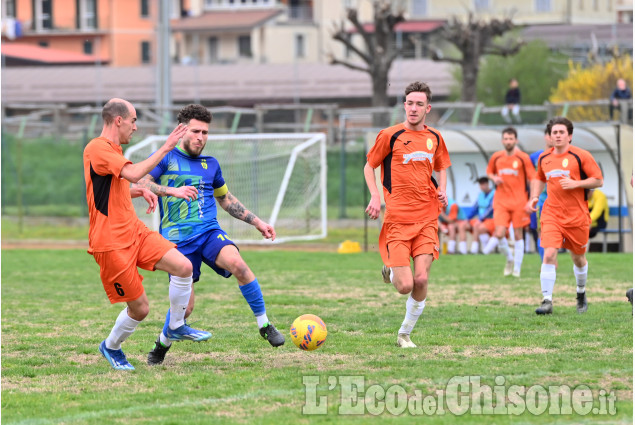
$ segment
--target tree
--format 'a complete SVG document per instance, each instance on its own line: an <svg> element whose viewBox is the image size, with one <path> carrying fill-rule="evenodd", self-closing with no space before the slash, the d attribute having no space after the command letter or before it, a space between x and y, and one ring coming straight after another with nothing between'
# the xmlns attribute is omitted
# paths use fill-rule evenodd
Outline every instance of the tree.
<svg viewBox="0 0 635 425"><path fill-rule="evenodd" d="M552 89L557 85L558 81L566 76L568 59L565 55L551 51L545 42L537 40L524 45L516 55L510 57L488 56L483 62L479 74L477 86L477 96L478 100L488 106L503 105L505 94L508 88L508 83L511 78L517 79L521 90L523 104L540 105L549 99Z"/></svg>
<svg viewBox="0 0 635 425"><path fill-rule="evenodd" d="M596 63L584 69L581 64L569 63L569 71L567 77L558 82L557 86L553 91L549 101L556 103L571 101L586 101L608 99L614 89L619 78L625 79L628 87L633 87L633 60L629 55L619 56L606 63ZM578 121L606 120L608 116L608 106L586 106L570 108L568 116L571 120Z"/></svg>
<svg viewBox="0 0 635 425"><path fill-rule="evenodd" d="M467 22L461 22L457 17L453 17L451 21L445 24L441 30L440 37L456 46L461 55L460 59L444 56L440 50L435 51L433 55L434 60L454 63L460 65L463 84L461 100L474 103L477 99L477 84L479 71L481 63L481 57L485 55L493 55L508 56L516 54L524 43L520 40L507 39L505 44L496 43L497 38L516 28L510 17L502 20L494 18L487 22L475 19L473 14L469 12Z"/></svg>
<svg viewBox="0 0 635 425"><path fill-rule="evenodd" d="M356 9L350 8L346 10L347 18L354 27L357 33L361 35L365 48L360 48L352 42L350 35L346 30L343 21L333 32L332 37L343 44L351 51L362 60L362 64L337 58L331 53L329 59L331 64L343 65L351 69L365 72L370 75L372 82L372 106L389 106L389 100L387 92L388 82L388 74L393 62L400 53L394 43L395 26L400 22L404 21L403 11L394 12L390 1L382 0L373 0L374 20L374 31L369 31L360 23Z"/></svg>

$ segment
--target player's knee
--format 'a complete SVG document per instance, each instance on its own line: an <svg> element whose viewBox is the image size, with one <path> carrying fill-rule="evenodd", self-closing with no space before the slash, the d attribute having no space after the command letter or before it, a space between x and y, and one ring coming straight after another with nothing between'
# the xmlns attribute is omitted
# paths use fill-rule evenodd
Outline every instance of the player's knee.
<svg viewBox="0 0 635 425"><path fill-rule="evenodd" d="M409 294L411 293L413 288L413 284L411 283L406 283L398 286L396 288L399 293L403 295Z"/></svg>
<svg viewBox="0 0 635 425"><path fill-rule="evenodd" d="M242 258L238 258L231 262L229 266L229 270L239 281L243 282L248 281L251 274L251 272L249 268Z"/></svg>
<svg viewBox="0 0 635 425"><path fill-rule="evenodd" d="M174 274L179 277L185 278L188 277L192 276L193 270L193 268L191 262L185 257L184 256L177 266L177 269Z"/></svg>
<svg viewBox="0 0 635 425"><path fill-rule="evenodd" d="M428 281L428 277L427 274L421 273L423 274L416 274L414 277L414 287L417 288L427 288Z"/></svg>
<svg viewBox="0 0 635 425"><path fill-rule="evenodd" d="M128 306L128 315L133 319L137 321L141 321L145 319L149 313L150 307L149 309L149 304L145 303L144 304L140 304L133 306Z"/></svg>

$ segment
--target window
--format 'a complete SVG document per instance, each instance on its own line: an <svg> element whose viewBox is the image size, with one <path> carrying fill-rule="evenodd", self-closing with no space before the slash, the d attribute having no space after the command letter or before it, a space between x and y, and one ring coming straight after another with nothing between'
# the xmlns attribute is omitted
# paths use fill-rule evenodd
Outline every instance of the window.
<svg viewBox="0 0 635 425"><path fill-rule="evenodd" d="M15 18L16 16L16 0L4 0L2 4L3 5L2 10L3 10L2 17L5 18Z"/></svg>
<svg viewBox="0 0 635 425"><path fill-rule="evenodd" d="M535 0L535 8L536 12L550 12L552 11L551 0Z"/></svg>
<svg viewBox="0 0 635 425"><path fill-rule="evenodd" d="M489 0L474 0L474 7L475 11L480 12L488 11L489 9Z"/></svg>
<svg viewBox="0 0 635 425"><path fill-rule="evenodd" d="M147 18L150 16L149 11L149 4L148 0L141 0L140 3L140 11L141 17L146 18Z"/></svg>
<svg viewBox="0 0 635 425"><path fill-rule="evenodd" d="M208 50L209 63L214 63L218 62L218 38L216 37L209 37L207 42Z"/></svg>
<svg viewBox="0 0 635 425"><path fill-rule="evenodd" d="M52 9L52 0L34 0L33 19L33 28L36 30L51 29L53 28Z"/></svg>
<svg viewBox="0 0 635 425"><path fill-rule="evenodd" d="M77 0L78 12L78 29L97 29L97 13L96 0Z"/></svg>
<svg viewBox="0 0 635 425"><path fill-rule="evenodd" d="M147 64L151 62L150 46L150 42L146 41L142 41L141 44L141 60L143 64Z"/></svg>
<svg viewBox="0 0 635 425"><path fill-rule="evenodd" d="M427 16L428 12L428 7L427 0L413 0L412 3L412 15L418 17Z"/></svg>
<svg viewBox="0 0 635 425"><path fill-rule="evenodd" d="M304 58L306 54L305 49L305 36L302 34L296 34L295 39L295 58Z"/></svg>
<svg viewBox="0 0 635 425"><path fill-rule="evenodd" d="M83 45L83 53L88 55L92 55L93 53L93 44L92 40L84 40Z"/></svg>
<svg viewBox="0 0 635 425"><path fill-rule="evenodd" d="M238 45L239 57L244 58L251 58L252 56L251 43L251 38L248 34L243 36L239 36L238 39Z"/></svg>

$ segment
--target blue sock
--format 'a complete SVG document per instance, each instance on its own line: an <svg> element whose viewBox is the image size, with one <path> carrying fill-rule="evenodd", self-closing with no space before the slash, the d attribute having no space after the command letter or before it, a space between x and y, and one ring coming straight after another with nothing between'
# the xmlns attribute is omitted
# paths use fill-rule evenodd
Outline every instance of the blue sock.
<svg viewBox="0 0 635 425"><path fill-rule="evenodd" d="M541 244L541 240L539 237L537 240L538 248L538 252L540 256L541 260L541 263L544 259L544 248L541 247L540 242Z"/></svg>
<svg viewBox="0 0 635 425"><path fill-rule="evenodd" d="M248 303L253 312L255 316L261 316L266 312L265 305L262 293L257 279L254 279L253 281L245 285L239 287L244 297Z"/></svg>

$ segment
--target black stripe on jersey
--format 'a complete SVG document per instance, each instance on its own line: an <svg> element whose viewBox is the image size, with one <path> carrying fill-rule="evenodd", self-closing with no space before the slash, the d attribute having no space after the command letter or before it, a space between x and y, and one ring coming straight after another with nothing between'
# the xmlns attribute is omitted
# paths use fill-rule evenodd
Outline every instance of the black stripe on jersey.
<svg viewBox="0 0 635 425"><path fill-rule="evenodd" d="M435 155L437 150L440 144L440 138L439 134L436 133L428 128L428 131L434 135L436 137L437 141L437 145L435 149ZM437 186L436 183L433 178L433 182L435 182L435 186Z"/></svg>
<svg viewBox="0 0 635 425"><path fill-rule="evenodd" d="M105 176L101 176L95 172L91 163L90 168L90 173L93 190L93 195L95 207L97 210L106 216L108 216L108 207L111 184L113 175L110 174Z"/></svg>
<svg viewBox="0 0 635 425"><path fill-rule="evenodd" d="M579 167L580 179L583 180L587 179L588 177L582 168L581 159L578 155L570 151L567 152L572 155L576 160L578 164ZM586 202L588 199L588 195L589 189L584 189L584 198Z"/></svg>
<svg viewBox="0 0 635 425"><path fill-rule="evenodd" d="M547 156L551 155L551 152L541 156L539 158L539 165L541 169L542 167L542 162Z"/></svg>
<svg viewBox="0 0 635 425"><path fill-rule="evenodd" d="M382 183L389 193L391 193L391 171L392 153L395 143L397 139L406 129L403 129L393 134L390 140L390 153L384 158L383 163L384 178Z"/></svg>

